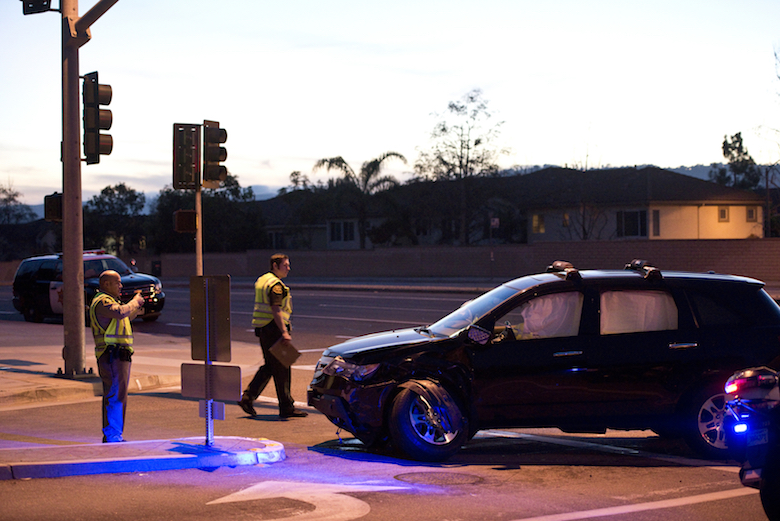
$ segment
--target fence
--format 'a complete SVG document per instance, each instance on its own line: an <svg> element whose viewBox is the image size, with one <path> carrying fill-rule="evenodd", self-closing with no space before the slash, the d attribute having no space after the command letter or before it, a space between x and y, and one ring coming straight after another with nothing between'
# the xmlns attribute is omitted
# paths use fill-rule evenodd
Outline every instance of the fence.
<svg viewBox="0 0 780 521"><path fill-rule="evenodd" d="M318 278L492 278L504 280L543 270L555 260L567 260L579 268L621 268L633 258L647 259L662 270L709 271L750 276L765 281L779 281L780 239L741 240L615 241L554 242L523 245L505 245L470 247L413 247L342 251L288 251L293 269L291 276ZM243 253L204 254L204 274L229 274L233 276L256 276L268 270L268 260L273 250L253 250ZM195 274L195 253L187 254L139 255L135 257L140 271L147 273L159 272L161 278L188 277ZM0 263L0 284L10 284L19 261Z"/></svg>

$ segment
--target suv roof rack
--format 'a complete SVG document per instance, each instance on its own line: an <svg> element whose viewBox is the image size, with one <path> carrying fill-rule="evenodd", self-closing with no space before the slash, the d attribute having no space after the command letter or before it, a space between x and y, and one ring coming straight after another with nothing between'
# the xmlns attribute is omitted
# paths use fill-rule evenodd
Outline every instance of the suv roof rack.
<svg viewBox="0 0 780 521"><path fill-rule="evenodd" d="M549 273L565 273L565 280L580 281L582 280L581 274L570 262L566 261L558 260L549 265L546 270Z"/></svg>
<svg viewBox="0 0 780 521"><path fill-rule="evenodd" d="M92 249L90 250L83 250L83 254L102 255L107 253L104 249ZM65 254L62 252L58 252L56 255L61 258Z"/></svg>
<svg viewBox="0 0 780 521"><path fill-rule="evenodd" d="M631 262L625 265L624 269L643 273L643 277L648 280L660 280L664 277L659 269L652 265L649 261L640 259L633 259Z"/></svg>

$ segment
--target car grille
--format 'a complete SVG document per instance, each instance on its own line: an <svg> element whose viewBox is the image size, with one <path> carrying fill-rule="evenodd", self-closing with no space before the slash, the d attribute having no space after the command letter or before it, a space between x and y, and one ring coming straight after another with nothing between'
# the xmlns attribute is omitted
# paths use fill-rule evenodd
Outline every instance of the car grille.
<svg viewBox="0 0 780 521"><path fill-rule="evenodd" d="M154 289L154 285L150 284L151 285L137 286L129 288L124 286L121 291L121 301L126 302L133 298L134 295L140 290L142 297L147 300L153 297L156 293Z"/></svg>

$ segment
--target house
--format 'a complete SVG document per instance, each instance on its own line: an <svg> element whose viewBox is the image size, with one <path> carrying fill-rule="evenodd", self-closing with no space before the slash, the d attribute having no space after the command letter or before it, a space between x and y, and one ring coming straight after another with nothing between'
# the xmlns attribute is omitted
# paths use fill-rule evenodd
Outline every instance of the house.
<svg viewBox="0 0 780 521"><path fill-rule="evenodd" d="M458 244L463 235L459 233L466 225L468 244L500 244L563 241L645 239L650 240L688 239L739 239L764 237L763 198L755 193L729 187L655 167L625 168L583 171L552 167L522 175L472 178L465 181L425 181L399 186L372 196L368 205L366 246ZM359 249L359 222L355 207L328 190L314 191L298 190L261 203L270 247L277 249L316 249L339 250Z"/></svg>
<svg viewBox="0 0 780 521"><path fill-rule="evenodd" d="M752 192L733 188L654 167L585 171L551 168L522 176L528 199L525 205L528 218L528 242L549 241L645 239L652 240L691 239L731 239L762 238L764 234L762 197Z"/></svg>

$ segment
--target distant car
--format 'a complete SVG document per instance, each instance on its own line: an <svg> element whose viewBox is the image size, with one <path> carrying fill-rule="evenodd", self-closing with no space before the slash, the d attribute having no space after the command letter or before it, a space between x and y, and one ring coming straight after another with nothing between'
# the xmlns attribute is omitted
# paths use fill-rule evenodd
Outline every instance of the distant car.
<svg viewBox="0 0 780 521"><path fill-rule="evenodd" d="M16 271L13 283L13 305L29 322L41 322L44 318L63 315L62 254L33 257L23 260ZM114 270L120 274L123 287L121 297L123 302L129 301L139 290L145 301L143 313L139 317L146 321L154 321L159 317L164 305L165 297L160 280L153 276L134 272L121 260L102 251L84 251L83 257L84 268L85 314L99 286L98 277L105 270Z"/></svg>
<svg viewBox="0 0 780 521"><path fill-rule="evenodd" d="M750 278L712 274L662 271L642 261L633 261L623 270L579 270L560 260L543 273L512 280L470 301L433 324L358 337L326 349L317 364L308 392L308 403L369 446L389 443L411 459L435 461L449 458L481 428L557 427L566 432L603 432L607 429L652 429L664 436L683 436L694 449L710 457L728 457L723 421L725 403L724 384L734 371L745 367L777 364L780 353L780 306L764 291L762 282Z"/></svg>

